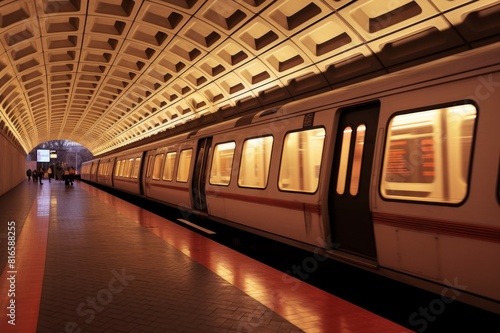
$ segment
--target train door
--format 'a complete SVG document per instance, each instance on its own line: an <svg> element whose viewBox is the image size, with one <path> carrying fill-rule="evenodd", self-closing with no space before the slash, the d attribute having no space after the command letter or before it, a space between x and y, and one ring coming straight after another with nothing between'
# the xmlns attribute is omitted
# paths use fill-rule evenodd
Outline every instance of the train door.
<svg viewBox="0 0 500 333"><path fill-rule="evenodd" d="M142 183L143 195L147 196L151 196L151 190L150 186L152 170L153 170L154 160L154 156L155 150L151 151L148 151L144 153L143 167L141 171L141 177Z"/></svg>
<svg viewBox="0 0 500 333"><path fill-rule="evenodd" d="M147 153L145 150L144 152L142 152L139 158L140 158L140 163L138 172L139 180L139 190L141 195L145 195L145 185L144 176L145 170L147 163L146 159Z"/></svg>
<svg viewBox="0 0 500 333"><path fill-rule="evenodd" d="M207 212L207 206L205 189L206 187L206 172L208 161L208 157L210 150L212 141L212 137L208 137L199 140L198 145L193 176L192 183L192 196L193 208L200 211Z"/></svg>
<svg viewBox="0 0 500 333"><path fill-rule="evenodd" d="M380 105L378 102L344 109L340 111L332 170L329 198L329 205L332 240L337 249L368 258L376 258L375 243L372 218L369 205L369 195L370 181Z"/></svg>

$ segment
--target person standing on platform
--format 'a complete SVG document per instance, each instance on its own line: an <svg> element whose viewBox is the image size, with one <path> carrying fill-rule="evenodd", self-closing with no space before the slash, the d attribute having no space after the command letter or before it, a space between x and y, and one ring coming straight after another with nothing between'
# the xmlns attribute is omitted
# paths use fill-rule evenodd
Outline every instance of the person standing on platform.
<svg viewBox="0 0 500 333"><path fill-rule="evenodd" d="M38 176L40 184L43 185L42 180L44 176L44 170L41 166L38 172Z"/></svg>
<svg viewBox="0 0 500 333"><path fill-rule="evenodd" d="M63 179L65 183L65 185L69 185L69 166L65 171L64 169Z"/></svg>
<svg viewBox="0 0 500 333"><path fill-rule="evenodd" d="M76 173L74 168L72 167L70 167L69 172L69 180L71 185L73 185L75 174Z"/></svg>
<svg viewBox="0 0 500 333"><path fill-rule="evenodd" d="M31 179L32 172L31 169L28 169L26 172L27 178L28 176L28 181L32 180Z"/></svg>
<svg viewBox="0 0 500 333"><path fill-rule="evenodd" d="M37 182L37 172L36 167L32 172L32 174L33 182Z"/></svg>
<svg viewBox="0 0 500 333"><path fill-rule="evenodd" d="M51 182L51 179L53 175L52 171L52 167L49 167L47 171L48 175L49 183Z"/></svg>

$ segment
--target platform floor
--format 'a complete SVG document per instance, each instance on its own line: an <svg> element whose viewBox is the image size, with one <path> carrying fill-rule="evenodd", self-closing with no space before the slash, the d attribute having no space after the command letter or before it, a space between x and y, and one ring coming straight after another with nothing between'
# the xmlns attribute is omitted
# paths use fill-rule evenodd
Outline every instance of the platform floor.
<svg viewBox="0 0 500 333"><path fill-rule="evenodd" d="M67 332L162 332L364 332L404 333L409 330L247 257L170 221L81 182L66 187L64 183L44 180L44 185L27 181L0 197L0 267L3 271L0 282L0 332L44 333ZM16 231L15 253L8 253L8 232Z"/></svg>

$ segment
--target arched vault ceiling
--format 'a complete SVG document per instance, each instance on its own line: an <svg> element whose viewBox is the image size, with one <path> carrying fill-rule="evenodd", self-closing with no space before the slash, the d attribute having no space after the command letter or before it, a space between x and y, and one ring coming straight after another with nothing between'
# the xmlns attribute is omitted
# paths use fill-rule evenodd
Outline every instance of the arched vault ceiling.
<svg viewBox="0 0 500 333"><path fill-rule="evenodd" d="M0 1L0 131L27 153L40 142L57 139L67 139L81 143L95 154L101 154L208 114L239 113L238 109L260 108L328 89L362 78L381 74L447 54L459 52L497 41L500 28L500 2L490 0L399 0L393 1L371 0L157 0L143 1L121 0L28 0L22 1Z"/></svg>

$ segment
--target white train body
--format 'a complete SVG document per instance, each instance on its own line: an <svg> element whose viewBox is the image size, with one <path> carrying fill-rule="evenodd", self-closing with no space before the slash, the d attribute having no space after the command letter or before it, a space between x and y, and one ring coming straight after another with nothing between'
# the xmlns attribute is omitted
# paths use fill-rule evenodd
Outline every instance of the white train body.
<svg viewBox="0 0 500 333"><path fill-rule="evenodd" d="M82 179L132 193L256 233L333 257L439 293L451 286L460 291L460 300L500 313L500 137L498 127L500 120L500 43L488 46L293 102L274 109L263 111L87 162L82 170Z"/></svg>

